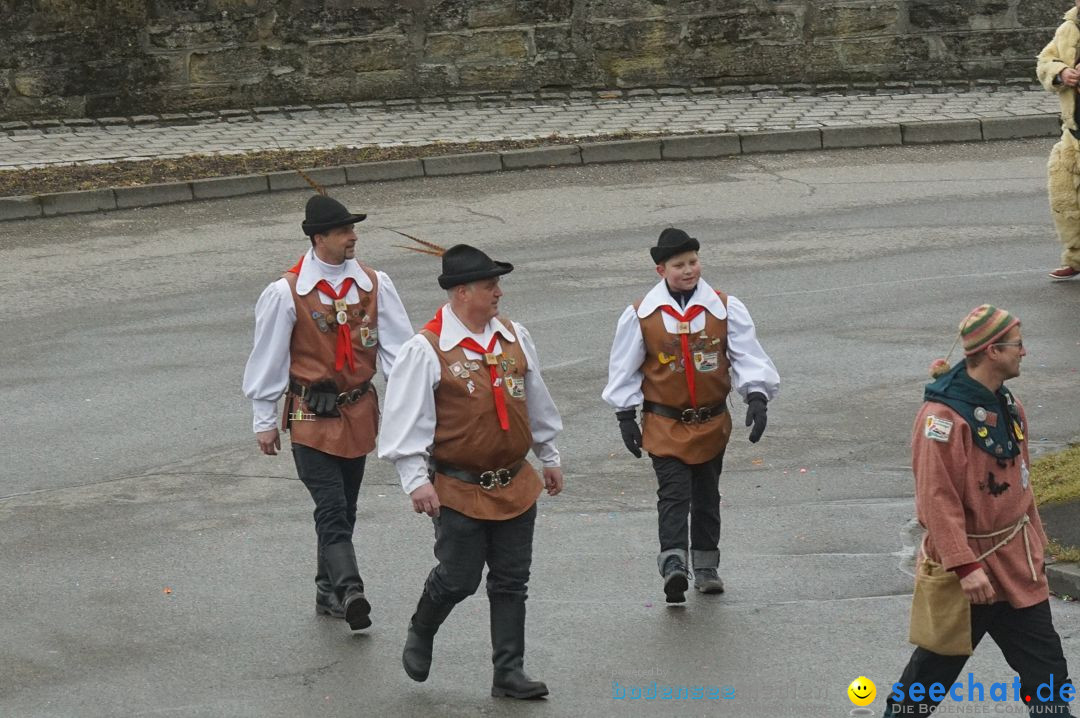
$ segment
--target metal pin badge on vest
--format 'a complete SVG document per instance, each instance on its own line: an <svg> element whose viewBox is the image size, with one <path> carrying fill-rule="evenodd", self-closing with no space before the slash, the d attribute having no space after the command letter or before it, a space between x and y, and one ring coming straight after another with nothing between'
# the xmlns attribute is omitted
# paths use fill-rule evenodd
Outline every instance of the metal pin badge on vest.
<svg viewBox="0 0 1080 718"><path fill-rule="evenodd" d="M330 331L330 328L326 319L320 312L314 311L312 313L312 318L316 323L318 328L321 332L326 333Z"/></svg>
<svg viewBox="0 0 1080 718"><path fill-rule="evenodd" d="M348 321L347 302L343 299L334 299L334 307L336 314L336 320L339 325L345 325Z"/></svg>

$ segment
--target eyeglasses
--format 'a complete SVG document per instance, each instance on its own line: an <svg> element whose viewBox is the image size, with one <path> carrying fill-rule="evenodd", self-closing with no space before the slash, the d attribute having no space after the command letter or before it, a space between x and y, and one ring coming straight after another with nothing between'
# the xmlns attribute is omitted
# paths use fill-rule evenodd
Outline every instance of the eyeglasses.
<svg viewBox="0 0 1080 718"><path fill-rule="evenodd" d="M1024 345L1022 340L1016 340L1018 341L1006 342L997 342L992 345L994 346L1013 346L1018 348L1023 349Z"/></svg>

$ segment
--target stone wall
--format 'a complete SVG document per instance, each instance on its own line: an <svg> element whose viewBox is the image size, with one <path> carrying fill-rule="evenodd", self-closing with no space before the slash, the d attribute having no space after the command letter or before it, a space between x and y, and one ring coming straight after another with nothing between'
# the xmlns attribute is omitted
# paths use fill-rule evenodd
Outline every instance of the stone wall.
<svg viewBox="0 0 1080 718"><path fill-rule="evenodd" d="M123 115L482 92L768 83L773 84L1034 78L1034 59L1072 2L1039 0L398 0L0 0L0 119Z"/></svg>

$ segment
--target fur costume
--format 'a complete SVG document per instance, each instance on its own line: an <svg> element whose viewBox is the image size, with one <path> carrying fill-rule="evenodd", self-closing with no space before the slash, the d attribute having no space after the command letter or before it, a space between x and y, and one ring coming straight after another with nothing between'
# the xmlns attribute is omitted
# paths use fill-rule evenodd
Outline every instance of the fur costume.
<svg viewBox="0 0 1080 718"><path fill-rule="evenodd" d="M1080 11L1075 7L1067 12L1053 39L1038 56L1037 77L1046 90L1057 93L1059 97L1063 130L1061 138L1051 152L1048 163L1048 191L1050 207L1059 239L1063 247L1062 265L1080 269L1080 144L1072 131L1077 130L1076 106L1077 88L1054 84L1054 80L1063 69L1075 67L1080 53Z"/></svg>

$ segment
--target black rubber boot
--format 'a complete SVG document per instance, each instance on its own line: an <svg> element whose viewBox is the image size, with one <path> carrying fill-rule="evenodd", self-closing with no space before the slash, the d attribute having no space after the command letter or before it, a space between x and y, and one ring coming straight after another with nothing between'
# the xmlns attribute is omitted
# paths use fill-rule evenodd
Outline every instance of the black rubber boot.
<svg viewBox="0 0 1080 718"><path fill-rule="evenodd" d="M523 661L525 646L525 628L526 608L524 602L490 601L490 618L494 672L491 694L495 697L507 697L519 699L537 699L548 695L548 688L543 682L530 679L523 671Z"/></svg>
<svg viewBox="0 0 1080 718"><path fill-rule="evenodd" d="M451 603L436 603L425 589L419 601L415 612L410 621L405 645L402 657L402 664L409 677L418 682L424 682L429 675L432 656L434 635L455 606Z"/></svg>
<svg viewBox="0 0 1080 718"><path fill-rule="evenodd" d="M363 583L358 570L353 546L351 542L340 542L323 548L324 561L335 593L343 608L343 616L353 631L371 627L370 606L364 594Z"/></svg>
<svg viewBox="0 0 1080 718"><path fill-rule="evenodd" d="M344 618L344 610L340 601L335 593L326 568L322 549L318 549L317 559L317 574L315 580L317 590L315 604L315 609L317 614L339 619Z"/></svg>

